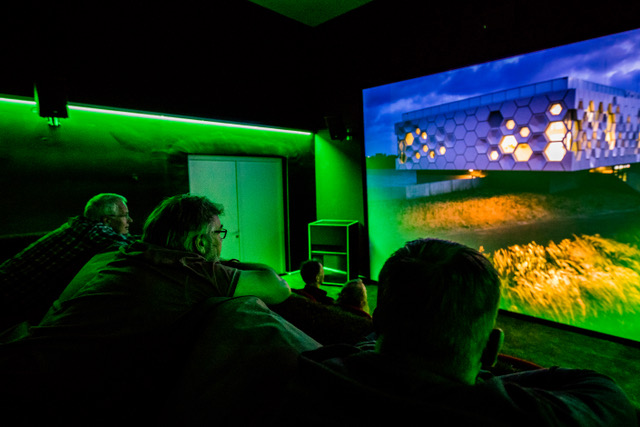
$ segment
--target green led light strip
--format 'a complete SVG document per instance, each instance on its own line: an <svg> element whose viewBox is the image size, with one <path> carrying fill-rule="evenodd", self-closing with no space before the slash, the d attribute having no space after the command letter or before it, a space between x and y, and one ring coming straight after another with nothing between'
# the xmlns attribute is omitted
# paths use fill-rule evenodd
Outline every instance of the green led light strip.
<svg viewBox="0 0 640 427"><path fill-rule="evenodd" d="M200 119L195 119L157 114L143 113L92 107L76 105L67 105L70 110L90 112L130 117L160 120L183 123L206 125L254 130L266 131L293 134L310 136L313 132L291 130L233 123L215 121ZM0 102L4 102L35 106L37 102L33 101L13 99L0 97Z"/></svg>
<svg viewBox="0 0 640 427"><path fill-rule="evenodd" d="M14 103L19 104L30 105L35 106L36 104L36 102L35 101L23 100L16 99L4 98L0 97L0 102Z"/></svg>

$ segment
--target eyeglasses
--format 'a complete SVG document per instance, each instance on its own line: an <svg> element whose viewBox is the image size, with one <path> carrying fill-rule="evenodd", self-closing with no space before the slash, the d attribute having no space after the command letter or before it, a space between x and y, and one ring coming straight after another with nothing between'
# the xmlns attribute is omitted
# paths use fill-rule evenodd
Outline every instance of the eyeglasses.
<svg viewBox="0 0 640 427"><path fill-rule="evenodd" d="M219 234L221 239L225 239L227 234L227 230L225 229L222 229L218 230L214 230L214 233L218 233Z"/></svg>

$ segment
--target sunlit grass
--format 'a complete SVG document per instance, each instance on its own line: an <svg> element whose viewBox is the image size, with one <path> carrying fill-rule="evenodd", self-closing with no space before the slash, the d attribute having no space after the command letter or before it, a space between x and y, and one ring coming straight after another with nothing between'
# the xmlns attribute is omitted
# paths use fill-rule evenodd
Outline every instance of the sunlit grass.
<svg viewBox="0 0 640 427"><path fill-rule="evenodd" d="M582 235L543 245L533 242L522 245L514 245L486 254L499 272L503 286L502 308L565 323L574 324L614 315L640 315L640 250L637 246L594 235ZM531 223L633 209L638 205L638 195L598 189L564 194L470 192L434 197L416 202L408 202L399 210L398 217L405 231L426 235L431 230L468 230L494 228L498 234L501 226Z"/></svg>
<svg viewBox="0 0 640 427"><path fill-rule="evenodd" d="M486 254L499 272L503 286L502 309L574 325L593 325L631 316L640 316L640 250L636 245L593 235L584 234L542 245L532 241L528 244L507 246ZM631 215L637 215L640 199L637 193L613 187L585 187L560 194L488 190L453 193L415 201L405 201L396 207L401 230L409 236L454 235L464 240L463 230L471 236L483 236L474 231L487 230L500 235L503 226L509 226L507 233L517 233L517 224L539 224L540 240L546 242L544 221L548 221L549 227L557 227L557 220L585 217L598 221L601 214L627 212ZM638 243L630 229L623 240ZM636 330L636 326L629 324L624 327ZM504 240L508 241L510 236L504 235ZM622 327L617 323L614 328Z"/></svg>
<svg viewBox="0 0 640 427"><path fill-rule="evenodd" d="M532 242L526 245L514 245L487 255L499 272L503 286L502 307L507 310L564 322L571 323L608 314L640 314L640 250L635 246L600 237L583 235L563 240L557 244L552 242L546 247Z"/></svg>
<svg viewBox="0 0 640 427"><path fill-rule="evenodd" d="M474 191L447 195L443 197L436 197L407 203L399 211L398 220L402 227L408 230L438 229L442 230L495 227L504 224L526 223L550 219L591 214L604 211L624 209L638 204L638 196L602 191L592 191L580 194L561 195L530 193L504 194L484 194Z"/></svg>

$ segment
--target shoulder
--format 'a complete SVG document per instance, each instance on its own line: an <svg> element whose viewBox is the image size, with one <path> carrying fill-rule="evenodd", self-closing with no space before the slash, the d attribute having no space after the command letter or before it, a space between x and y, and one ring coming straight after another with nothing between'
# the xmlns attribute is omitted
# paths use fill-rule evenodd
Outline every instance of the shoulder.
<svg viewBox="0 0 640 427"><path fill-rule="evenodd" d="M486 382L486 386L501 394L520 408L548 420L563 418L566 423L576 423L580 425L636 425L636 410L622 389L610 378L592 370L570 369L553 367L548 369L542 369L495 377Z"/></svg>

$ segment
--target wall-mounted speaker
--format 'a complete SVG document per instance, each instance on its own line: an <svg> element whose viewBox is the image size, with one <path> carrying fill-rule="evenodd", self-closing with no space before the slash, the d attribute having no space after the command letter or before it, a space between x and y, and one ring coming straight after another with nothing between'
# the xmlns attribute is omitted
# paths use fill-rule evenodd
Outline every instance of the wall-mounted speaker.
<svg viewBox="0 0 640 427"><path fill-rule="evenodd" d="M332 140L338 140L342 141L347 137L348 133L347 129L343 121L341 116L325 116L325 122L329 130L330 136Z"/></svg>
<svg viewBox="0 0 640 427"><path fill-rule="evenodd" d="M34 90L34 95L38 108L40 116L48 118L68 118L67 101L67 90L63 81L51 79L43 79L35 81Z"/></svg>

